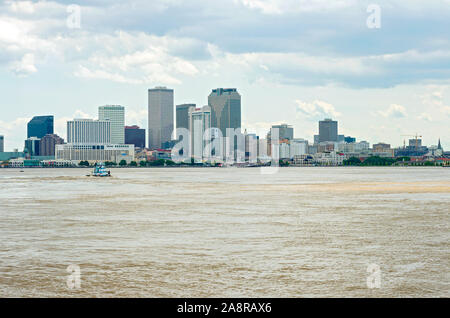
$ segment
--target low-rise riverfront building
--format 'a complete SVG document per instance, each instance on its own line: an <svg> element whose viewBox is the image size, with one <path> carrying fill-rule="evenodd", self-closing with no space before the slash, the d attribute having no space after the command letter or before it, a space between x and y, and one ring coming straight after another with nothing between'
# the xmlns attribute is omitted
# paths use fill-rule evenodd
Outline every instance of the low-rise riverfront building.
<svg viewBox="0 0 450 318"><path fill-rule="evenodd" d="M8 160L20 158L25 156L24 152L21 152L16 151L12 152L4 152L0 153L0 161L8 161Z"/></svg>
<svg viewBox="0 0 450 318"><path fill-rule="evenodd" d="M334 152L325 152L321 153L318 153L314 155L314 159L315 163L319 165L334 166L338 166L343 165L343 161L345 160L345 156L343 154Z"/></svg>
<svg viewBox="0 0 450 318"><path fill-rule="evenodd" d="M56 159L73 161L77 162L82 161L87 161L91 163L108 161L118 163L122 160L124 160L128 163L135 160L135 150L134 145L112 144L64 144L62 145L56 145Z"/></svg>
<svg viewBox="0 0 450 318"><path fill-rule="evenodd" d="M58 168L67 167L72 167L76 165L77 164L73 162L68 160L54 160L56 159L48 160L42 160L34 158L32 159L18 158L16 159L11 159L6 166L6 167L13 168L27 168L50 167L60 167Z"/></svg>

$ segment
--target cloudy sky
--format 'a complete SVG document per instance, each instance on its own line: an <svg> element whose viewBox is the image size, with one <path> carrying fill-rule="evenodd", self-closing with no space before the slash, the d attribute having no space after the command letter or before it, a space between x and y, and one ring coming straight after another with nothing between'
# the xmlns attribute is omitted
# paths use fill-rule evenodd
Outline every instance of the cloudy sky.
<svg viewBox="0 0 450 318"><path fill-rule="evenodd" d="M127 107L126 122L146 127L147 88L164 85L175 89L175 103L195 103L201 106L207 104L207 96L214 87L237 87L242 96L243 128L262 134L271 124L284 122L294 125L296 137L312 140L319 119L329 116L338 120L340 133L373 143L388 142L395 146L403 144L404 135L419 133L427 145L436 144L440 136L445 148L450 149L450 0L413 0L367 1L345 0L124 0L42 1L0 1L0 90L1 98L0 133L5 135L6 150L22 148L26 133L26 124L32 116L53 114L56 121L56 133L65 138L65 122L75 117L97 117L97 106L108 104L120 104ZM380 20L374 20L372 3L380 9Z"/></svg>

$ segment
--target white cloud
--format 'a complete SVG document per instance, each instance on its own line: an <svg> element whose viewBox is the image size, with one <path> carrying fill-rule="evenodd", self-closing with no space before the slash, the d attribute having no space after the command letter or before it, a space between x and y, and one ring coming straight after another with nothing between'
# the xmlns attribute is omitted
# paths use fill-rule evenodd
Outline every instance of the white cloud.
<svg viewBox="0 0 450 318"><path fill-rule="evenodd" d="M417 115L417 119L431 122L432 120L432 118L430 114L426 113L421 113L418 117Z"/></svg>
<svg viewBox="0 0 450 318"><path fill-rule="evenodd" d="M31 118L21 117L11 121L4 121L0 120L0 135L4 135L5 141L4 139L5 145L5 152L12 151L9 145L14 145L15 148L18 145L22 145L26 137L26 131L24 129ZM18 149L21 150L23 149Z"/></svg>
<svg viewBox="0 0 450 318"><path fill-rule="evenodd" d="M308 118L317 119L328 117L339 117L341 114L335 110L333 105L323 101L319 100L315 100L312 102L305 102L300 100L296 100L297 108L297 113L299 117L304 116Z"/></svg>
<svg viewBox="0 0 450 318"><path fill-rule="evenodd" d="M260 53L226 54L226 60L231 63L253 68L257 69L264 65L265 69L269 69L273 71L287 74L295 72L309 72L315 74L319 74L351 75L361 75L371 73L377 73L377 69L366 63L363 58L315 56L309 55L302 53L266 53L262 52Z"/></svg>
<svg viewBox="0 0 450 318"><path fill-rule="evenodd" d="M12 12L19 13L31 14L35 12L35 4L32 3L34 2L28 1L7 1L7 5L8 3L10 5L10 9Z"/></svg>
<svg viewBox="0 0 450 318"><path fill-rule="evenodd" d="M34 55L30 53L28 53L24 55L20 61L13 62L10 67L16 75L20 76L24 76L37 72L37 69L35 65L34 59Z"/></svg>
<svg viewBox="0 0 450 318"><path fill-rule="evenodd" d="M147 107L144 107L137 111L128 108L126 112L126 125L137 125L143 128L147 126L148 116L148 112Z"/></svg>
<svg viewBox="0 0 450 318"><path fill-rule="evenodd" d="M13 130L17 128L17 127L21 127L27 124L28 122L31 118L24 117L20 117L12 121L6 121L8 122L2 121L0 119L0 126L2 130L3 131L8 132Z"/></svg>
<svg viewBox="0 0 450 318"><path fill-rule="evenodd" d="M278 15L289 12L314 12L339 9L348 7L356 3L354 0L336 0L332 1L326 0L235 0L236 3L239 3L248 8L258 10L265 14L271 15L276 14Z"/></svg>
<svg viewBox="0 0 450 318"><path fill-rule="evenodd" d="M429 86L429 88L431 91L424 94L420 96L422 100L423 105L431 110L436 110L440 112L449 116L450 116L450 106L444 103L444 98L443 87Z"/></svg>
<svg viewBox="0 0 450 318"><path fill-rule="evenodd" d="M387 117L394 118L402 118L407 116L407 113L405 107L401 105L395 104L391 104L389 108L387 110L383 111L379 111L378 114L384 117L389 118Z"/></svg>
<svg viewBox="0 0 450 318"><path fill-rule="evenodd" d="M443 112L449 116L450 116L450 106L444 106L442 109Z"/></svg>
<svg viewBox="0 0 450 318"><path fill-rule="evenodd" d="M59 47L58 38L52 39L48 39L35 33L37 24L32 21L28 21L21 19L6 17L0 15L0 57L3 63L7 64L10 70L19 76L25 76L38 71L35 61L45 62L47 56L55 56Z"/></svg>
<svg viewBox="0 0 450 318"><path fill-rule="evenodd" d="M243 121L242 123L242 127L247 130L247 133L253 133L259 136L260 136L261 139L265 139L267 134L272 126L282 124L288 122L286 121L274 121L262 122L264 121L253 122Z"/></svg>
<svg viewBox="0 0 450 318"><path fill-rule="evenodd" d="M78 69L74 72L74 75L78 77L92 79L103 79L110 80L116 82L123 83L138 84L143 83L139 80L128 78L124 76L117 73L113 73L108 71L102 70L91 70L84 66L80 65Z"/></svg>
<svg viewBox="0 0 450 318"><path fill-rule="evenodd" d="M450 60L450 51L444 47L426 51L410 48L393 53L373 55L335 54L331 56L326 52L335 52L336 43L330 39L336 32L332 30L314 28L310 32L315 35L313 41L317 41L317 34L328 34L321 41L329 40L326 49L308 53L303 47L296 50L275 46L269 50L253 48L246 43L270 43L271 37L249 37L246 33L233 34L236 43L242 43L237 52L226 47L225 42L205 35L212 33L203 29L201 14L222 7L224 3L210 2L199 9L200 1L193 2L192 7L185 7L181 0L156 0L150 4L140 1L129 3L115 2L81 6L84 25L81 30L68 30L66 26L67 5L53 1L7 1L0 9L9 14L0 14L0 61L6 62L15 73L23 75L38 71L41 64L50 63L73 67L74 76L103 79L125 83L149 84L158 83L170 85L180 84L185 80L206 72L206 75L219 77L232 66L239 67L250 82L263 77L275 82L293 84L319 85L336 84L370 86L396 85L407 78L411 81L424 78L442 77L442 70L427 66L439 61L445 62ZM237 7L228 5L232 9L220 11L230 22L243 23L238 17L226 15L241 6L271 14L290 14L304 12L323 13L327 11L347 7L357 11L359 4L353 0L340 0L336 1L318 0L236 0ZM158 14L163 14L172 8L185 8L188 15L195 14L199 22L180 20L179 24L168 21L168 28L154 36L138 29L144 30L140 5L145 13L150 8L157 8ZM122 28L121 19L111 20L122 15L137 19L130 29ZM35 63L27 63L28 67L17 67L17 61L27 54L33 54ZM402 69L411 69L411 76L402 72L394 72L396 67L412 63L416 65ZM288 43L298 42L296 36L279 36L287 38ZM109 25L95 25L96 21L106 21ZM228 38L227 27L220 30L225 34L224 39ZM338 19L331 13L327 13L331 19ZM413 71L415 67L424 72Z"/></svg>
<svg viewBox="0 0 450 318"><path fill-rule="evenodd" d="M166 36L152 36L141 33L130 33L121 31L111 35L97 36L97 44L103 43L107 43L107 49L98 48L95 52L82 61L75 73L76 77L105 79L123 83L140 84L149 84L156 83L172 85L181 83L180 76L186 76L193 77L199 74L199 70L193 63L188 60L175 55L174 51L180 50L180 42L188 46L195 44L195 40L185 39L179 39Z"/></svg>

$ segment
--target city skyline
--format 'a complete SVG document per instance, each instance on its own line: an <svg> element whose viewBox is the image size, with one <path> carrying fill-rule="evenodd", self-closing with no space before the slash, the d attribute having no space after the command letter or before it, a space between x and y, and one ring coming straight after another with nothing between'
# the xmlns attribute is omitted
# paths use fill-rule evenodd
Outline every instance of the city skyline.
<svg viewBox="0 0 450 318"><path fill-rule="evenodd" d="M96 110L100 105L115 104L124 105L127 109L126 125L138 125L147 130L146 92L147 88L164 85L175 90L175 105L190 102L201 106L207 104L206 97L214 87L237 87L242 96L242 126L250 132L260 129L268 130L272 124L289 123L295 128L297 136L313 141L317 120L331 117L339 121L343 133L371 143L386 142L398 147L403 144L403 135L421 134L425 144L436 144L439 137L444 148L450 148L450 141L445 138L449 134L450 108L450 45L446 31L450 29L448 1L435 1L432 5L416 1L379 1L382 22L380 28L370 28L366 25L368 2L342 1L333 5L323 1L193 1L189 4L156 0L150 5L143 1L98 3L89 0L80 6L81 28L68 28L67 4L61 1L29 2L25 1L5 2L0 5L0 47L2 51L0 85L4 88L0 135L5 135L5 150L22 147L26 134L22 127L35 115L53 114L55 118L55 132L65 139L65 123L75 117L96 118ZM115 19L119 15L129 19ZM212 17L207 12L216 12Z"/></svg>
<svg viewBox="0 0 450 318"><path fill-rule="evenodd" d="M326 117L317 120L318 125L315 133L313 133L312 138L309 139L303 135L299 134L298 132L294 133L296 130L290 122L274 122L267 128L266 132L269 134L272 128L279 128L280 132L284 131L285 127L289 126L292 131L290 132L293 136L286 139L299 138L304 139L310 143L314 144L320 141L332 140L339 141L339 136L344 142L344 138L356 138L356 141L368 141L358 136L350 136L347 134L338 134L338 128L339 123L333 118L324 118ZM179 115L189 115L184 113L184 108L186 108L186 113L190 107L199 108L194 104L187 103L177 104L173 102L175 91L172 89L164 86L156 86L156 87L148 89L149 95L148 97L150 102L150 92L156 92L163 91L169 93L169 101L168 103L172 110L172 114L169 110L168 126L172 125L174 129L178 127L177 125L180 121ZM122 118L127 115L127 110L125 106L113 105L108 105L106 106L97 106L98 117L104 117L105 108L112 108L109 110L115 113L109 117L115 116L120 117L120 123L116 125L116 130L123 125L123 134L124 142L114 142L106 140L101 141L101 143L120 144L125 144L125 128L132 126L139 126L141 125L136 125L136 122L142 122L142 119L132 122L124 121L122 125ZM88 114L78 112L75 114L82 118L76 118L68 119L65 123L66 129L61 132L59 132L54 129L56 135L65 139L70 143L74 135L69 133L69 126L81 121L90 123L91 124L98 124L105 120L93 119L95 116L90 117ZM213 92L208 95L208 103L211 103L211 98L216 96L220 98L222 93L217 91L228 91L238 96L239 106L235 111L242 112L241 105L240 106L241 96L236 88L219 88L211 90ZM336 138L326 138L326 140L320 140L321 129L328 121L335 125L333 129L337 131L334 134ZM260 127L253 130L246 127L240 127L242 132L246 131L248 134L263 133L258 137L266 137L265 129ZM32 117L26 125L27 127L35 120L39 120L42 118L51 117L53 126L54 116L52 115L38 115ZM411 139L405 137L407 136L412 137L415 135L402 135L402 144L396 145L392 143L392 148L400 148ZM439 136L437 142L433 143L432 141L429 145L436 145L439 143L445 149L446 139ZM373 141L369 141L369 144L385 143L390 144L390 143L384 140ZM149 137L150 132L145 128L141 128L145 130L146 137ZM16 148L8 150L9 152L17 148L20 153L21 149L21 145ZM153 149L163 147L162 146L148 147ZM225 104L229 103L228 96L225 100ZM327 128L326 135L330 134L329 128ZM145 115L148 119L147 124L149 121L151 116ZM425 136L420 136L422 140L426 140ZM27 130L27 137L30 133L28 127ZM3 145L5 144L4 135L3 137ZM116 113L119 111L121 113L117 116ZM210 126L214 129L219 127ZM111 120L105 119L108 123ZM111 130L111 140L113 135ZM64 135L64 131L68 133ZM5 147L4 151L8 151ZM178 109L179 114L176 113ZM213 111L212 113L212 120L213 118ZM158 126L157 129L162 128ZM150 145L147 143L146 147ZM143 126L149 127L144 124ZM225 105L219 105L222 107ZM174 134L176 133L173 129ZM341 129L340 125L339 129ZM116 131L115 135L117 135ZM148 138L149 142L150 138Z"/></svg>

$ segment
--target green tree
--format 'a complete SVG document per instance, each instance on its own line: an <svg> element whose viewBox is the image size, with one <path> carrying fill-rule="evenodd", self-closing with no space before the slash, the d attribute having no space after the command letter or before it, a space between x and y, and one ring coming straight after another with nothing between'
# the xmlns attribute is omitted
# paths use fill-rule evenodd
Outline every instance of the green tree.
<svg viewBox="0 0 450 318"><path fill-rule="evenodd" d="M355 157L351 157L348 159L343 161L343 165L350 166L362 165L361 164L361 160L359 158Z"/></svg>
<svg viewBox="0 0 450 318"><path fill-rule="evenodd" d="M135 161L131 161L130 164L131 167L137 167L137 163Z"/></svg>
<svg viewBox="0 0 450 318"><path fill-rule="evenodd" d="M141 160L143 161L140 161L139 165L142 167L148 166L147 165L147 161Z"/></svg>
<svg viewBox="0 0 450 318"><path fill-rule="evenodd" d="M119 162L119 166L123 167L126 166L127 166L127 164L126 160L122 160Z"/></svg>
<svg viewBox="0 0 450 318"><path fill-rule="evenodd" d="M377 156L373 156L366 158L362 164L362 165L367 166L391 166L394 162L395 164L396 160L391 158L385 158Z"/></svg>
<svg viewBox="0 0 450 318"><path fill-rule="evenodd" d="M84 166L89 167L90 165L88 161L80 161L79 166Z"/></svg>
<svg viewBox="0 0 450 318"><path fill-rule="evenodd" d="M164 166L165 161L164 159L160 159L158 160L149 162L149 166Z"/></svg>

